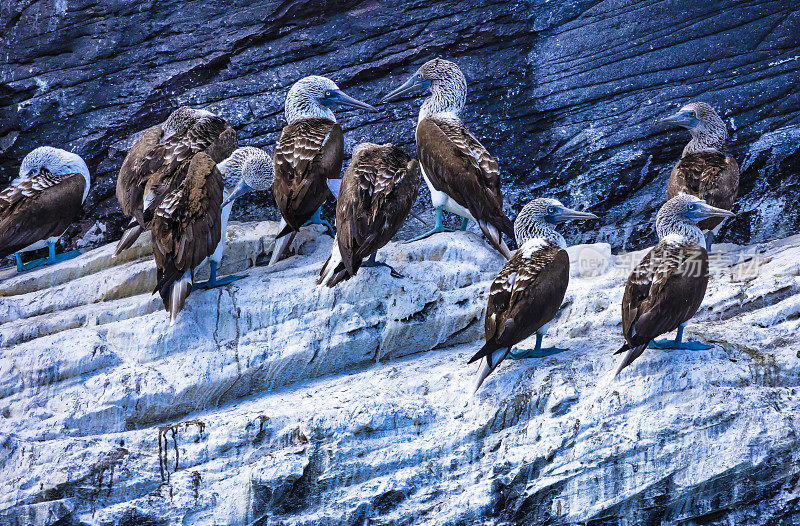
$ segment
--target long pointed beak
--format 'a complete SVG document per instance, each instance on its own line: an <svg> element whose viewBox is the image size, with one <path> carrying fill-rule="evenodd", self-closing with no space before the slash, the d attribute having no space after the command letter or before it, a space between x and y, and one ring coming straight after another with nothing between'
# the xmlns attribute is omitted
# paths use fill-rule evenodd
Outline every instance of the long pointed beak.
<svg viewBox="0 0 800 526"><path fill-rule="evenodd" d="M368 110L369 111L379 111L378 109L369 104L351 97L342 91L340 90L333 90L330 99L331 103L345 106Z"/></svg>
<svg viewBox="0 0 800 526"><path fill-rule="evenodd" d="M223 201L222 206L223 208L230 204L242 195L249 193L253 190L243 179L240 180L236 187L230 195Z"/></svg>
<svg viewBox="0 0 800 526"><path fill-rule="evenodd" d="M698 203L697 204L695 209L691 215L691 219L699 221L700 220L711 217L736 217L734 213L724 209L712 206L704 202Z"/></svg>
<svg viewBox="0 0 800 526"><path fill-rule="evenodd" d="M424 86L429 83L421 79L415 75L410 78L402 85L383 97L380 102L385 103L401 95L411 91L415 89L419 86Z"/></svg>
<svg viewBox="0 0 800 526"><path fill-rule="evenodd" d="M583 221L588 220L599 219L599 217L592 213L586 212L570 209L565 207L557 212L556 216L557 222L572 221Z"/></svg>
<svg viewBox="0 0 800 526"><path fill-rule="evenodd" d="M689 111L680 111L677 113L660 120L660 123L670 125L675 125L690 129L696 126L699 122L695 116Z"/></svg>

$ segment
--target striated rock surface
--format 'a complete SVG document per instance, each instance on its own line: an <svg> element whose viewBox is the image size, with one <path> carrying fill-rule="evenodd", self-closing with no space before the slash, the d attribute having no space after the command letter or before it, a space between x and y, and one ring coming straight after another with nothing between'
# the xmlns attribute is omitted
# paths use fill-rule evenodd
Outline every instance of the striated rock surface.
<svg viewBox="0 0 800 526"><path fill-rule="evenodd" d="M475 397L470 392L478 368L465 363L481 342L486 290L503 261L478 235L468 232L441 234L413 244L391 244L378 254L405 276L394 280L386 268L366 269L331 291L314 286L317 272L330 251L331 239L307 229L295 242L295 254L273 270L258 265L270 254L277 223L232 224L222 273L249 272L249 277L223 289L193 292L178 323L171 328L157 297L150 294L156 272L144 241L116 260L110 244L62 264L18 276L6 270L0 285L0 525L244 524L617 524L791 524L800 520L797 419L800 376L797 337L800 321L800 236L751 246L717 245L711 255L714 275L706 300L686 334L715 343L713 351L648 351L615 381L610 381L621 337L619 305L627 273L644 252L611 255L608 244L571 247L572 275L565 302L548 335L549 342L571 349L556 356L503 364Z"/></svg>
<svg viewBox="0 0 800 526"><path fill-rule="evenodd" d="M16 0L0 4L0 184L10 180L23 156L35 146L49 144L74 150L84 156L96 179L81 221L68 232L72 246L92 245L117 238L124 222L113 197L115 176L134 133L164 119L179 104L205 107L225 117L237 130L242 143L271 149L283 124L282 105L290 84L310 73L329 75L356 97L375 102L427 60L440 55L457 61L470 81L464 120L501 163L508 213L513 216L530 197L557 196L574 206L589 207L605 219L599 236L617 249L639 248L654 240L650 224L663 197L668 172L688 138L685 131L659 129L655 121L691 100L704 100L719 108L731 132L731 152L740 160L772 151L754 147L764 133L800 125L800 14L794 0L739 0L701 3L689 0L523 1L516 2L363 0L357 2L154 0ZM796 187L764 182L782 179L778 158L744 170L742 190L744 214L730 224L726 239L743 244L798 231ZM393 142L411 153L419 98L381 106L381 112L339 111L348 153L358 141ZM235 218L276 219L271 196L251 197L235 209ZM427 189L422 188L417 211L429 208ZM595 239L573 232L575 242Z"/></svg>

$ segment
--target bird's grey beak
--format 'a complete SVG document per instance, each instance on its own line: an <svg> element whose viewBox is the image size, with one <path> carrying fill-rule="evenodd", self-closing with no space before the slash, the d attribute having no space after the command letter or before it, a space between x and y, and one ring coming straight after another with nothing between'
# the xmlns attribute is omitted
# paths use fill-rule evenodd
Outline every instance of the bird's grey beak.
<svg viewBox="0 0 800 526"><path fill-rule="evenodd" d="M711 217L735 217L735 214L725 209L714 207L702 201L694 204L694 208L688 211L685 216L694 221L699 221Z"/></svg>
<svg viewBox="0 0 800 526"><path fill-rule="evenodd" d="M419 87L429 87L431 83L418 74L416 74L408 79L405 83L382 98L381 101L383 103L387 102L401 95L411 91Z"/></svg>
<svg viewBox="0 0 800 526"><path fill-rule="evenodd" d="M236 187L233 191L222 203L222 207L226 207L226 206L234 201L239 197L254 190L243 180L245 179L240 179L240 180Z"/></svg>
<svg viewBox="0 0 800 526"><path fill-rule="evenodd" d="M691 110L682 110L675 114L665 118L660 121L663 124L680 126L689 129L693 128L699 124L699 121Z"/></svg>
<svg viewBox="0 0 800 526"><path fill-rule="evenodd" d="M567 208L566 206L561 208L557 208L556 212L551 216L554 223L559 223L569 221L582 221L596 219L600 219L596 215L588 212L584 212Z"/></svg>
<svg viewBox="0 0 800 526"><path fill-rule="evenodd" d="M342 91L337 89L335 90L330 90L330 95L323 100L324 105L338 105L351 107L368 110L369 111L378 111L376 108L364 102L351 97Z"/></svg>

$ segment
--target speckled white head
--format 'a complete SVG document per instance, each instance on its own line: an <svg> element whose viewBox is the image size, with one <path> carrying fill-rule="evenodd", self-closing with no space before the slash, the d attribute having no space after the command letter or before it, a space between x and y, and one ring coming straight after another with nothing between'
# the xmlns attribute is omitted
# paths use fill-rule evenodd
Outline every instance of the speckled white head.
<svg viewBox="0 0 800 526"><path fill-rule="evenodd" d="M385 96L382 101L388 101L402 94L421 88L429 88L431 93L422 104L419 114L419 120L432 115L440 114L455 118L462 111L466 101L467 87L466 79L459 67L455 63L437 57L425 63L401 86Z"/></svg>
<svg viewBox="0 0 800 526"><path fill-rule="evenodd" d="M594 214L570 209L563 205L559 200L550 198L537 198L527 203L520 212L514 222L514 232L517 243L521 247L531 240L540 239L552 242L563 248L566 248L566 242L562 235L555 230L556 225L566 221L597 219Z"/></svg>
<svg viewBox="0 0 800 526"><path fill-rule="evenodd" d="M693 242L705 247L705 239L702 232L695 223L710 217L731 217L736 215L728 211L708 205L704 200L692 195L681 193L668 201L660 208L656 220L656 231L660 240L680 242Z"/></svg>
<svg viewBox="0 0 800 526"><path fill-rule="evenodd" d="M684 106L675 114L664 119L663 122L683 127L689 130L692 138L684 150L683 155L705 151L712 151L723 152L728 138L727 128L722 120L713 108L705 102L693 102Z"/></svg>
<svg viewBox="0 0 800 526"><path fill-rule="evenodd" d="M252 191L260 192L268 190L272 185L274 177L274 166L272 158L262 149L249 146L238 148L226 159L217 165L225 180L225 192L228 196L222 206L229 204L239 196Z"/></svg>
<svg viewBox="0 0 800 526"><path fill-rule="evenodd" d="M38 175L44 170L56 175L64 175L74 173L81 173L85 179L85 183L83 199L87 196L90 184L90 176L88 168L83 159L77 154L61 149L48 146L42 146L34 149L24 158L20 166L18 177L12 181L12 185L16 185L28 178Z"/></svg>
<svg viewBox="0 0 800 526"><path fill-rule="evenodd" d="M373 106L353 98L346 94L330 79L320 76L307 76L296 82L290 89L285 102L285 113L286 119L289 124L301 118L323 118L336 122L336 118L330 106L340 105L363 109L371 111L378 111Z"/></svg>

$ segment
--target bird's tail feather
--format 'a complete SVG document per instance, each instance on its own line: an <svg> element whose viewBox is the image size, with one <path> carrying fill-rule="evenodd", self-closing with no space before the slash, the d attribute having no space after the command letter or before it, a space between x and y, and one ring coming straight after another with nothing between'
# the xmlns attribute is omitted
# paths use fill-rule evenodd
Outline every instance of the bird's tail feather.
<svg viewBox="0 0 800 526"><path fill-rule="evenodd" d="M339 283L351 277L345 268L336 238L335 237L331 255L322 268L320 272L320 276L316 283L319 285L324 285L328 287L333 287Z"/></svg>
<svg viewBox="0 0 800 526"><path fill-rule="evenodd" d="M493 225L481 220L477 223L489 241L506 259L510 259L512 255L508 247L502 238L502 235L499 229Z"/></svg>
<svg viewBox="0 0 800 526"><path fill-rule="evenodd" d="M276 238L272 254L270 259L269 266L272 266L285 257L296 235L296 232L290 230L289 233L280 237Z"/></svg>
<svg viewBox="0 0 800 526"><path fill-rule="evenodd" d="M632 347L628 343L624 343L614 354L619 354L626 352L622 360L616 370L613 377L616 378L622 370L628 366L643 353L648 344Z"/></svg>
<svg viewBox="0 0 800 526"><path fill-rule="evenodd" d="M187 271L179 280L172 284L170 292L169 302L170 322L171 325L175 323L177 316L183 308L186 300L192 291L192 281L191 272Z"/></svg>
<svg viewBox="0 0 800 526"><path fill-rule="evenodd" d="M113 255L115 257L132 246L144 230L142 226L134 219L132 219L125 231L122 237L118 242Z"/></svg>
<svg viewBox="0 0 800 526"><path fill-rule="evenodd" d="M510 351L510 346L505 348L497 349L486 355L486 359L477 377L473 391L474 394L477 391L485 380L499 365L503 361Z"/></svg>

